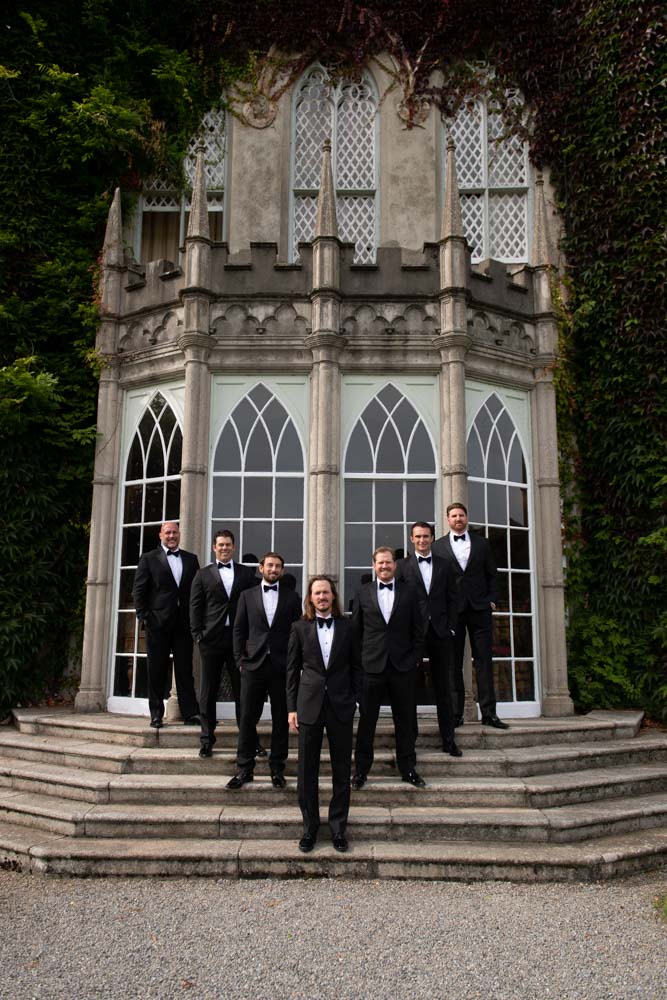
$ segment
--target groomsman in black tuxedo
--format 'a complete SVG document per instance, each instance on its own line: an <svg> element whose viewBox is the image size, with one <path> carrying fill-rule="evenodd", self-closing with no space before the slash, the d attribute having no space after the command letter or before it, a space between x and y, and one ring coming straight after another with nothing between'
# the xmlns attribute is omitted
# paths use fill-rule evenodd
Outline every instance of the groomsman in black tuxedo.
<svg viewBox="0 0 667 1000"><path fill-rule="evenodd" d="M133 598L137 616L146 632L149 708L152 728L160 728L163 724L165 692L170 680L169 664L171 654L173 658L179 708L185 724L199 724L197 699L195 695L192 665L193 642L189 626L189 608L191 585L200 564L195 554L179 549L180 535L179 525L174 522L165 522L161 527L159 535L160 543L156 549L142 555L136 570L133 588Z"/></svg>
<svg viewBox="0 0 667 1000"><path fill-rule="evenodd" d="M326 575L310 579L304 618L293 625L289 642L287 672L287 704L290 729L298 732L299 744L298 773L298 796L304 824L299 849L306 854L314 848L319 826L319 772L323 733L326 728L332 770L333 792L329 806L328 819L334 848L341 853L348 850L346 831L350 800L350 776L355 708L361 697L362 676L353 639L353 628L350 621L342 617L334 582Z"/></svg>
<svg viewBox="0 0 667 1000"><path fill-rule="evenodd" d="M301 615L301 602L298 593L281 585L284 563L282 556L270 551L260 561L261 580L259 585L242 593L239 600L233 630L234 655L241 672L241 718L237 754L237 772L227 784L229 789L237 789L253 779L256 751L256 727L261 715L267 693L271 703L272 730L269 762L273 787L285 788L284 768L288 753L289 736L286 694L286 669L288 644L291 626Z"/></svg>
<svg viewBox="0 0 667 1000"><path fill-rule="evenodd" d="M373 553L374 580L362 586L355 597L352 615L352 620L363 669L363 687L355 751L355 771L352 777L352 787L359 790L365 783L373 762L373 744L379 712L385 698L391 705L395 731L397 765L403 780L421 788L426 784L416 771L416 686L417 668L423 654L425 612L417 590L404 580L396 579L396 563L393 550L382 546Z"/></svg>
<svg viewBox="0 0 667 1000"><path fill-rule="evenodd" d="M462 753L455 741L451 688L451 667L456 620L457 593L452 569L449 562L434 555L431 550L434 534L432 526L421 520L412 525L410 538L415 553L397 563L397 577L404 579L416 588L421 595L426 614L424 651L429 660L430 672L435 694L438 721L444 752L454 757L461 757Z"/></svg>
<svg viewBox="0 0 667 1000"><path fill-rule="evenodd" d="M496 607L496 566L488 540L483 536L469 531L467 509L462 503L455 502L447 506L447 516L450 532L433 543L433 552L447 560L453 571L458 593L458 618L454 643L454 686L455 698L454 713L456 726L463 723L465 695L463 664L466 630L470 639L472 655L476 672L478 700L483 724L499 729L509 729L508 725L500 720L496 713L496 701L493 677L492 648L492 614Z"/></svg>
<svg viewBox="0 0 667 1000"><path fill-rule="evenodd" d="M242 592L256 585L258 581L253 568L237 563L233 560L235 541L233 533L225 529L216 533L213 543L214 562L199 570L193 581L190 604L190 623L192 635L199 648L201 664L200 692L201 744L199 756L210 758L215 741L217 696L223 668L228 670L235 703L236 721L240 726L240 676L233 652L233 625L238 600Z"/></svg>

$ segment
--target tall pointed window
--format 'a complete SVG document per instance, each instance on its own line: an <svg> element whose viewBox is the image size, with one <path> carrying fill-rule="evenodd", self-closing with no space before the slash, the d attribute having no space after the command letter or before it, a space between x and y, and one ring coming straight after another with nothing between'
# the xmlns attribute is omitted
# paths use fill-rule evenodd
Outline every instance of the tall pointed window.
<svg viewBox="0 0 667 1000"><path fill-rule="evenodd" d="M285 569L296 577L298 585L302 584L304 549L304 463L302 446L294 424L286 409L271 391L260 382L239 402L224 425L218 441L213 462L212 533L222 528L229 528L236 534L238 559L249 564L256 563L267 551L278 551L286 561Z"/></svg>
<svg viewBox="0 0 667 1000"><path fill-rule="evenodd" d="M498 568L498 603L494 618L493 650L495 687L498 702L536 701L532 584L528 480L522 448L513 421L495 392L484 403L477 414L468 438L467 451L470 523L487 534Z"/></svg>
<svg viewBox="0 0 667 1000"><path fill-rule="evenodd" d="M506 134L506 128L498 109L490 102L478 100L470 107L464 104L455 117L446 123L456 145L456 168L464 233L472 249L472 261L492 258L509 263L528 261L528 179L529 173L527 147L515 136Z"/></svg>
<svg viewBox="0 0 667 1000"><path fill-rule="evenodd" d="M355 262L371 263L375 260L377 199L376 161L377 101L375 90L370 80L332 82L323 66L314 66L296 89L294 116L293 161L292 249L294 259L298 260L298 243L312 240L316 215L323 142L329 137L332 142L332 163L336 192L339 235L342 240L355 243Z"/></svg>
<svg viewBox="0 0 667 1000"><path fill-rule="evenodd" d="M140 246L134 249L142 262L165 258L176 262L185 239L190 203L189 196L177 192L162 178L153 178L145 184L141 204L141 223ZM187 184L191 190L194 180L197 146L203 141L205 148L205 168L211 240L222 240L225 179L225 161L226 143L224 110L210 110L203 117L200 129L190 142L183 166Z"/></svg>
<svg viewBox="0 0 667 1000"><path fill-rule="evenodd" d="M123 490L123 508L120 575L118 587L114 682L113 694L120 697L147 697L147 681L145 637L139 628L135 613L132 592L135 571L141 554L157 546L161 524L166 520L178 520L180 508L182 433L172 409L159 391L154 396L144 414L134 436L127 460Z"/></svg>
<svg viewBox="0 0 667 1000"><path fill-rule="evenodd" d="M395 386L388 384L365 407L350 436L345 455L345 540L344 564L345 600L349 602L365 574L371 573L373 550L382 544L407 553L410 525L416 520L434 521L436 468L433 446L425 425L415 408Z"/></svg>

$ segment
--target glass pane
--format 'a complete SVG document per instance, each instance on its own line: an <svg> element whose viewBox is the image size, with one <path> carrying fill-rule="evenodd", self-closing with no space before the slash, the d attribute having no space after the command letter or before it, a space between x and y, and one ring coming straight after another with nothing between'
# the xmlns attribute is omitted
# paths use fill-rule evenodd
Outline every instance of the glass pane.
<svg viewBox="0 0 667 1000"><path fill-rule="evenodd" d="M370 447L367 434L361 422L358 422L350 438L347 449L346 454L345 468L346 472L363 472L370 473L374 472L373 458Z"/></svg>
<svg viewBox="0 0 667 1000"><path fill-rule="evenodd" d="M504 529L490 528L488 532L488 538L496 564L498 568L505 568L508 566L507 545L507 531Z"/></svg>
<svg viewBox="0 0 667 1000"><path fill-rule="evenodd" d="M492 641L493 657L511 657L510 630L510 624L511 618L507 615L493 615L493 630Z"/></svg>
<svg viewBox="0 0 667 1000"><path fill-rule="evenodd" d="M487 516L489 524L495 524L506 525L508 522L507 505L507 494L505 486L493 484L488 484L486 488L487 490Z"/></svg>
<svg viewBox="0 0 667 1000"><path fill-rule="evenodd" d="M125 524L141 523L142 519L142 511L143 489L143 485L128 485L125 489L124 520Z"/></svg>
<svg viewBox="0 0 667 1000"><path fill-rule="evenodd" d="M250 393L248 394L250 399L254 402L259 410L263 408L267 402L271 397L271 393L264 385L260 383L252 389Z"/></svg>
<svg viewBox="0 0 667 1000"><path fill-rule="evenodd" d="M133 656L116 656L115 660L114 683L114 695L121 697L130 697L132 693Z"/></svg>
<svg viewBox="0 0 667 1000"><path fill-rule="evenodd" d="M469 519L471 523L485 524L486 520L484 502L484 483L469 481L468 486L468 503Z"/></svg>
<svg viewBox="0 0 667 1000"><path fill-rule="evenodd" d="M385 524L377 524L375 527L375 533L373 549L383 546L387 546L395 550L402 549L405 551L406 541L404 524L395 525ZM397 551L397 558L401 557Z"/></svg>
<svg viewBox="0 0 667 1000"><path fill-rule="evenodd" d="M178 520L180 515L180 498L181 484L180 480L171 480L166 482L166 497L165 520Z"/></svg>
<svg viewBox="0 0 667 1000"><path fill-rule="evenodd" d="M136 661L136 666L135 687L134 696L138 698L148 698L147 662L145 657L138 657ZM164 696L168 698L170 680L172 675L170 670L168 673L167 689Z"/></svg>
<svg viewBox="0 0 667 1000"><path fill-rule="evenodd" d="M127 612L119 613L118 617L116 651L119 653L133 653L135 646L135 632L136 616L134 612Z"/></svg>
<svg viewBox="0 0 667 1000"><path fill-rule="evenodd" d="M387 425L381 437L380 444L377 453L377 473L404 473L405 469L405 462L402 450L395 428L391 425Z"/></svg>
<svg viewBox="0 0 667 1000"><path fill-rule="evenodd" d="M497 591L497 611L506 612L510 611L509 592L509 580L507 572L499 572L496 579Z"/></svg>
<svg viewBox="0 0 667 1000"><path fill-rule="evenodd" d="M345 583L344 590L344 605L343 610L351 610L353 601L356 593L364 581L372 579L372 574L369 569L357 569L353 570L347 569L344 576Z"/></svg>
<svg viewBox="0 0 667 1000"><path fill-rule="evenodd" d="M403 399L392 415L399 432L404 448L407 449L414 426L418 419L417 413L412 405L405 399Z"/></svg>
<svg viewBox="0 0 667 1000"><path fill-rule="evenodd" d="M514 665L516 692L517 701L535 701L535 695L534 664L530 661L525 661L517 660Z"/></svg>
<svg viewBox="0 0 667 1000"><path fill-rule="evenodd" d="M144 479L144 459L141 442L138 433L134 438L128 459L126 473L126 477L127 481L138 480Z"/></svg>
<svg viewBox="0 0 667 1000"><path fill-rule="evenodd" d="M152 525L144 525L143 532L142 553L156 548L159 542L159 535L161 524L161 519L158 519L158 522Z"/></svg>
<svg viewBox="0 0 667 1000"><path fill-rule="evenodd" d="M171 435L176 423L176 419L171 407L166 406L163 410L159 421L165 441L170 441Z"/></svg>
<svg viewBox="0 0 667 1000"><path fill-rule="evenodd" d="M368 434L375 447L387 419L387 413L380 405L377 399L373 399L367 406L363 412L362 419L368 431Z"/></svg>
<svg viewBox="0 0 667 1000"><path fill-rule="evenodd" d="M432 524L435 518L435 485L433 481L422 482L418 481L410 481L406 483L407 501L406 517L409 522L424 520Z"/></svg>
<svg viewBox="0 0 667 1000"><path fill-rule="evenodd" d="M532 617L513 617L514 657L531 657L533 653L532 636Z"/></svg>
<svg viewBox="0 0 667 1000"><path fill-rule="evenodd" d="M139 425L139 432L145 448L147 448L155 425L155 421L149 410L144 415Z"/></svg>
<svg viewBox="0 0 667 1000"><path fill-rule="evenodd" d="M528 527L528 515L527 490L511 486L508 487L509 499L509 507L510 525Z"/></svg>
<svg viewBox="0 0 667 1000"><path fill-rule="evenodd" d="M404 521L403 502L403 482L381 482L375 482L375 521Z"/></svg>
<svg viewBox="0 0 667 1000"><path fill-rule="evenodd" d="M423 422L420 421L419 425L415 433L408 456L408 472L413 474L416 473L435 473L435 463L432 445Z"/></svg>
<svg viewBox="0 0 667 1000"><path fill-rule="evenodd" d="M507 454L509 450L511 440L514 433L514 425L506 410L501 415L498 420L496 426L504 447L505 453Z"/></svg>
<svg viewBox="0 0 667 1000"><path fill-rule="evenodd" d="M283 434L277 457L276 470L283 472L303 472L303 455L300 442L294 426L291 419Z"/></svg>
<svg viewBox="0 0 667 1000"><path fill-rule="evenodd" d="M518 529L510 531L510 548L511 566L515 569L526 569L530 568L529 555L529 547L528 543L529 539L528 532Z"/></svg>
<svg viewBox="0 0 667 1000"><path fill-rule="evenodd" d="M182 434L180 428L176 428L171 443L168 457L167 472L168 475L180 475L182 460Z"/></svg>
<svg viewBox="0 0 667 1000"><path fill-rule="evenodd" d="M391 411L401 398L401 393L393 385L389 384L378 394L378 398L387 408L391 413Z"/></svg>
<svg viewBox="0 0 667 1000"><path fill-rule="evenodd" d="M273 548L272 543L271 523L261 522L244 522L242 532L240 549L243 554L242 561L251 563L259 561L265 554Z"/></svg>
<svg viewBox="0 0 667 1000"><path fill-rule="evenodd" d="M512 573L512 610L516 612L527 613L531 613L531 589L530 585L531 579L529 573Z"/></svg>
<svg viewBox="0 0 667 1000"><path fill-rule="evenodd" d="M276 521L274 531L274 547L284 558L286 562L301 563L303 558L303 521Z"/></svg>
<svg viewBox="0 0 667 1000"><path fill-rule="evenodd" d="M275 517L282 517L299 518L303 517L304 484L302 478L276 478L275 483Z"/></svg>
<svg viewBox="0 0 667 1000"><path fill-rule="evenodd" d="M262 415L268 429L270 437L275 447L276 447L283 427L288 417L284 407L274 398L263 412Z"/></svg>
<svg viewBox="0 0 667 1000"><path fill-rule="evenodd" d="M246 466L245 464L246 471L260 471L273 472L273 455L267 435L263 426L259 422L252 432L247 445L245 456Z"/></svg>
<svg viewBox="0 0 667 1000"><path fill-rule="evenodd" d="M123 528L122 536L121 559L121 565L130 566L137 566L140 555L141 531L140 527Z"/></svg>
<svg viewBox="0 0 667 1000"><path fill-rule="evenodd" d="M134 609L134 603L132 595L132 591L135 573L135 569L125 569L120 572L119 609Z"/></svg>
<svg viewBox="0 0 667 1000"><path fill-rule="evenodd" d="M493 673L495 690L497 701L502 702L509 702L513 701L512 677L512 665L511 661L494 661L493 666Z"/></svg>
<svg viewBox="0 0 667 1000"><path fill-rule="evenodd" d="M246 399L242 399L235 408L232 414L232 419L236 426L241 444L241 449L243 450L247 441L248 437L257 417L257 412L254 406Z"/></svg>
<svg viewBox="0 0 667 1000"><path fill-rule="evenodd" d="M157 418L158 418L166 403L165 399L160 392L157 392L151 401L150 405L150 409Z"/></svg>
<svg viewBox="0 0 667 1000"><path fill-rule="evenodd" d="M215 472L236 471L241 471L241 456L236 432L231 422L228 421L225 425L219 439L215 454L213 467Z"/></svg>
<svg viewBox="0 0 667 1000"><path fill-rule="evenodd" d="M483 406L478 413L475 419L474 423L479 435L483 450L485 450L489 435L492 427L492 423L485 406Z"/></svg>
<svg viewBox="0 0 667 1000"><path fill-rule="evenodd" d="M487 478L492 479L505 480L506 476L505 457L500 439L496 430L494 430L491 437L487 458Z"/></svg>
<svg viewBox="0 0 667 1000"><path fill-rule="evenodd" d="M272 503L273 481L272 477L245 477L244 486L244 517L251 518L257 517L270 519L272 515Z"/></svg>
<svg viewBox="0 0 667 1000"><path fill-rule="evenodd" d="M146 485L145 518L145 522L162 522L163 516L164 483Z"/></svg>
<svg viewBox="0 0 667 1000"><path fill-rule="evenodd" d="M364 566L371 563L371 556L373 549L373 532L371 524L346 524L345 531L345 565L350 566Z"/></svg>
<svg viewBox="0 0 667 1000"><path fill-rule="evenodd" d="M367 481L347 480L345 484L345 521L372 521L372 483Z"/></svg>
<svg viewBox="0 0 667 1000"><path fill-rule="evenodd" d="M224 518L229 517L238 518L240 514L241 498L241 478L237 476L213 476L213 508L212 513L214 518Z"/></svg>
<svg viewBox="0 0 667 1000"><path fill-rule="evenodd" d="M498 396L494 392L486 401L486 406L492 417L495 418L501 410L503 405Z"/></svg>
<svg viewBox="0 0 667 1000"><path fill-rule="evenodd" d="M476 428L473 427L468 439L467 450L467 455L468 475L480 478L484 478L484 463L482 451L480 446Z"/></svg>
<svg viewBox="0 0 667 1000"><path fill-rule="evenodd" d="M149 448L146 469L146 477L148 479L161 477L165 475L165 467L163 443L159 433L157 429Z"/></svg>
<svg viewBox="0 0 667 1000"><path fill-rule="evenodd" d="M527 481L525 464L521 447L517 436L513 442L510 454L508 466L508 477L510 481L524 483Z"/></svg>

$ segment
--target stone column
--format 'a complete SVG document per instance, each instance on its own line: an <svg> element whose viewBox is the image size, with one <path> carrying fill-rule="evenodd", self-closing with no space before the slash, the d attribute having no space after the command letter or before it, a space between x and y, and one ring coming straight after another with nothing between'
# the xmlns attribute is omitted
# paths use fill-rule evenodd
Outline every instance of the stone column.
<svg viewBox="0 0 667 1000"><path fill-rule="evenodd" d="M119 387L120 366L117 353L118 329L123 291L122 287L124 267L120 190L116 189L108 220L103 250L100 282L101 316L96 345L102 362L98 394L97 439L95 452L88 571L80 688L75 699L75 710L79 713L106 710L107 677L112 637L113 584L117 548L109 534L109 526L116 523L121 413L121 395Z"/></svg>

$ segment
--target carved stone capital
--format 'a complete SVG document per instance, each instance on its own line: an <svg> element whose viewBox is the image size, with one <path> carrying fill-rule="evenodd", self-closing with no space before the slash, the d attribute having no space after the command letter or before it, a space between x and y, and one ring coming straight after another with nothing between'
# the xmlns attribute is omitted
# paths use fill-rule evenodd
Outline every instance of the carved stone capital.
<svg viewBox="0 0 667 1000"><path fill-rule="evenodd" d="M461 330L439 334L431 339L434 347L441 352L443 362L462 360L472 345L472 338L465 332ZM445 357L448 353L451 357Z"/></svg>
<svg viewBox="0 0 667 1000"><path fill-rule="evenodd" d="M206 362L212 346L213 346L213 341L210 335L194 332L185 332L178 339L178 347L185 354L188 359Z"/></svg>
<svg viewBox="0 0 667 1000"><path fill-rule="evenodd" d="M321 331L312 333L305 337L304 342L305 346L313 352L315 361L326 360L337 362L340 354L347 344L347 338L337 333L326 331ZM320 356L315 357L316 353Z"/></svg>

